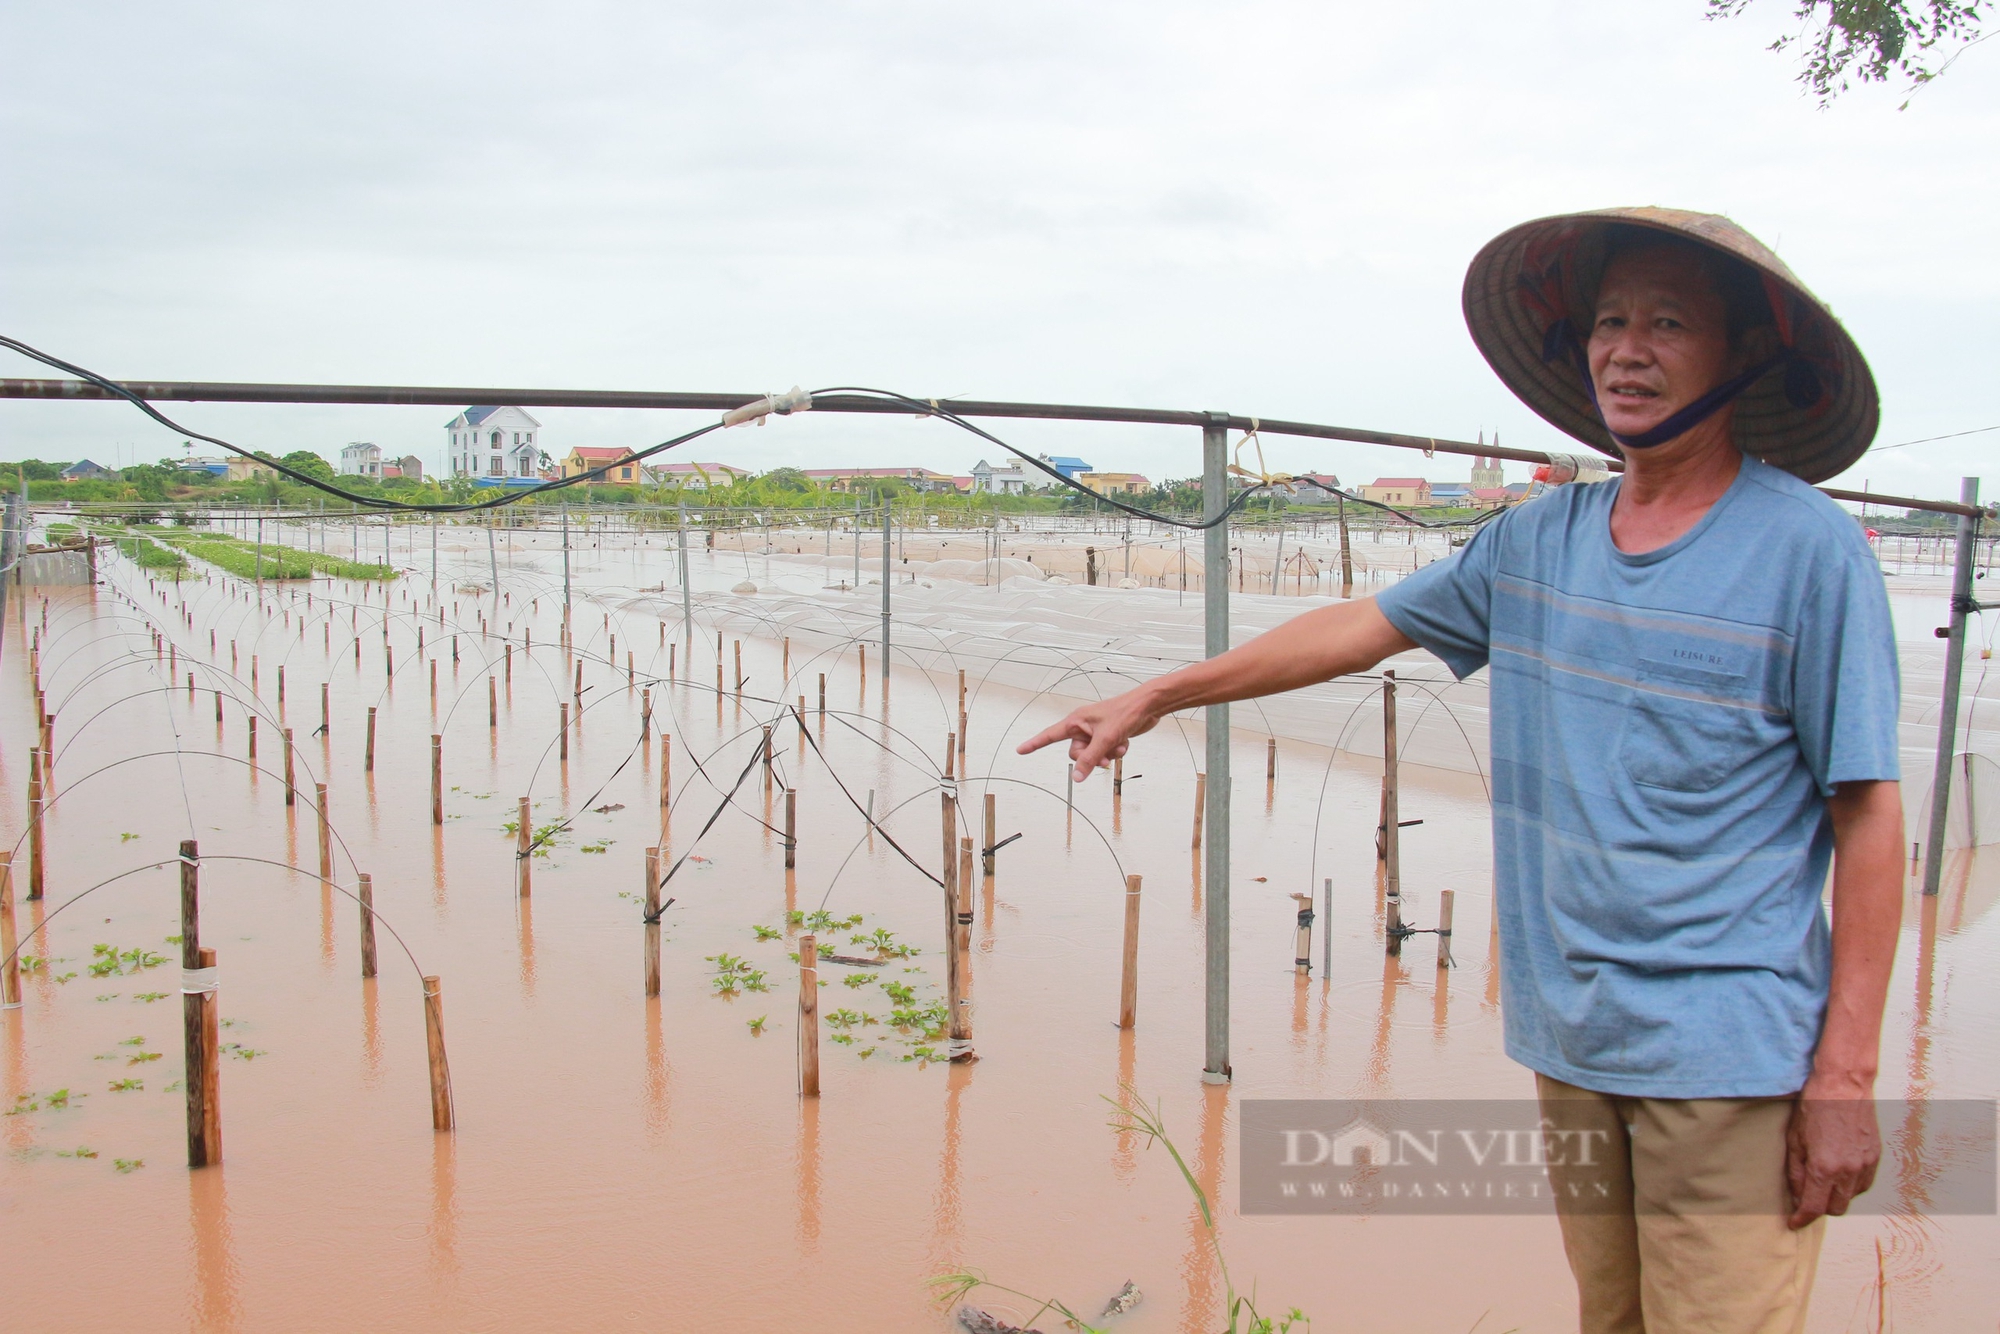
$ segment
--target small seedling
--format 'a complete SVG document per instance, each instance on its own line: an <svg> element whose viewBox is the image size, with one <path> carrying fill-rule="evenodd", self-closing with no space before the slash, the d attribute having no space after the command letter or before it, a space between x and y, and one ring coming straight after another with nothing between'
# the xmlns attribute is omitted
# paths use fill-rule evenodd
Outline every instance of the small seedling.
<svg viewBox="0 0 2000 1334"><path fill-rule="evenodd" d="M143 1090L143 1079L134 1078L129 1078L111 1081L109 1085L109 1091L126 1091Z"/></svg>
<svg viewBox="0 0 2000 1334"><path fill-rule="evenodd" d="M136 839L141 836L136 833L128 832L120 833L121 843Z"/></svg>
<svg viewBox="0 0 2000 1334"><path fill-rule="evenodd" d="M78 1097L87 1095L73 1095L69 1089L65 1087L54 1091L47 1095L48 1105L53 1108L68 1108L73 1096Z"/></svg>
<svg viewBox="0 0 2000 1334"><path fill-rule="evenodd" d="M862 1016L856 1012L845 1008L833 1010L824 1016L826 1024L835 1028L848 1028L861 1022Z"/></svg>
<svg viewBox="0 0 2000 1334"><path fill-rule="evenodd" d="M764 1031L768 1016L761 1015L746 1022L753 1035L761 1035Z"/></svg>
<svg viewBox="0 0 2000 1334"><path fill-rule="evenodd" d="M225 1043L222 1047L223 1051L229 1055L244 1060L250 1060L269 1053L262 1050L245 1047L237 1043Z"/></svg>
<svg viewBox="0 0 2000 1334"><path fill-rule="evenodd" d="M867 985L872 979L869 974L858 972L848 974L843 980L843 985L857 989Z"/></svg>
<svg viewBox="0 0 2000 1334"><path fill-rule="evenodd" d="M830 1041L834 1043L845 1045L850 1045L856 1040L852 1034L843 1032L830 1035Z"/></svg>
<svg viewBox="0 0 2000 1334"><path fill-rule="evenodd" d="M80 1146L73 1151L57 1151L56 1156L65 1158L84 1159L94 1159L98 1157L98 1152L86 1146Z"/></svg>
<svg viewBox="0 0 2000 1334"><path fill-rule="evenodd" d="M134 998L135 1000L150 1003L167 998L170 993L162 992L146 992L137 994Z"/></svg>
<svg viewBox="0 0 2000 1334"><path fill-rule="evenodd" d="M99 1002L111 1001L117 999L121 993L107 993L97 995L94 999Z"/></svg>
<svg viewBox="0 0 2000 1334"><path fill-rule="evenodd" d="M776 928L760 925L752 925L756 940L761 941L777 939L782 935Z"/></svg>
<svg viewBox="0 0 2000 1334"><path fill-rule="evenodd" d="M915 991L909 984L885 980L881 983L881 987L891 1000L902 1006L909 1006L915 1004Z"/></svg>
<svg viewBox="0 0 2000 1334"><path fill-rule="evenodd" d="M121 1040L119 1045L134 1046L144 1046L146 1043L146 1038L142 1035L138 1035L127 1039Z"/></svg>
<svg viewBox="0 0 2000 1334"><path fill-rule="evenodd" d="M132 1054L128 1059L128 1066L137 1065L162 1059L164 1052L154 1052L140 1051Z"/></svg>
<svg viewBox="0 0 2000 1334"><path fill-rule="evenodd" d="M598 843L596 844L589 844L581 846L579 850L583 853L588 854L605 854L608 850L607 843Z"/></svg>
<svg viewBox="0 0 2000 1334"><path fill-rule="evenodd" d="M115 1158L114 1167L120 1174L127 1174L145 1166L144 1159L131 1159Z"/></svg>

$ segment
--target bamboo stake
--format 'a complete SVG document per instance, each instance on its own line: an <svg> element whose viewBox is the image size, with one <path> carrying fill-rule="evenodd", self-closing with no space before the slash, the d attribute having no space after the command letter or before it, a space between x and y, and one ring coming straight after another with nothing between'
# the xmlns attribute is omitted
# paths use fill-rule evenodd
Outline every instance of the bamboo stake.
<svg viewBox="0 0 2000 1334"><path fill-rule="evenodd" d="M671 794L671 735L663 732L662 741L659 790L660 798L661 846L666 846L666 835L670 816Z"/></svg>
<svg viewBox="0 0 2000 1334"><path fill-rule="evenodd" d="M359 904L361 975L364 979L377 976L377 952L373 903L372 876L363 872L357 876Z"/></svg>
<svg viewBox="0 0 2000 1334"><path fill-rule="evenodd" d="M497 679L489 674L489 731L497 731L498 691Z"/></svg>
<svg viewBox="0 0 2000 1334"><path fill-rule="evenodd" d="M1195 799L1192 844L1192 848L1198 849L1202 848L1205 810L1207 777L1205 773L1198 773Z"/></svg>
<svg viewBox="0 0 2000 1334"><path fill-rule="evenodd" d="M800 987L799 1002L799 1049L802 1096L817 1098L820 1094L820 1073L818 1021L818 990L816 936L808 932L799 938Z"/></svg>
<svg viewBox="0 0 2000 1334"><path fill-rule="evenodd" d="M955 763L955 758L957 751L955 733L948 733L944 756L944 778L948 781L954 780L956 774Z"/></svg>
<svg viewBox="0 0 2000 1334"><path fill-rule="evenodd" d="M322 682L320 690L320 700L322 708L322 721L319 733L330 738L330 707L329 684ZM192 696L192 677L190 677L190 696Z"/></svg>
<svg viewBox="0 0 2000 1334"><path fill-rule="evenodd" d="M286 807L295 806L296 796L293 729L285 727L282 731L283 742L282 747Z"/></svg>
<svg viewBox="0 0 2000 1334"><path fill-rule="evenodd" d="M431 811L433 826L442 826L443 787L442 780L442 735L433 733L431 737Z"/></svg>
<svg viewBox="0 0 2000 1334"><path fill-rule="evenodd" d="M570 705L566 702L559 704L559 760L566 763L569 753L569 715Z"/></svg>
<svg viewBox="0 0 2000 1334"><path fill-rule="evenodd" d="M431 705L434 711L437 703L438 665L438 660L434 657L429 660L429 687Z"/></svg>
<svg viewBox="0 0 2000 1334"><path fill-rule="evenodd" d="M658 871L659 848L650 847L645 850L644 859L645 878L644 963L645 996L656 997L661 994L660 915L660 887Z"/></svg>
<svg viewBox="0 0 2000 1334"><path fill-rule="evenodd" d="M282 706L285 701L285 670L284 665L280 664L277 670L277 702Z"/></svg>
<svg viewBox="0 0 2000 1334"><path fill-rule="evenodd" d="M426 1034L433 1125L434 1131L451 1131L455 1123L443 1029L441 985L438 976L426 976L422 978L425 1006Z"/></svg>
<svg viewBox="0 0 2000 1334"><path fill-rule="evenodd" d="M315 783L319 863L319 875L324 885L332 882L332 851L328 807L328 786L324 783Z"/></svg>
<svg viewBox="0 0 2000 1334"><path fill-rule="evenodd" d="M11 851L0 850L0 960L5 960L0 965L0 1008L12 1008L21 1004L18 958L14 956L18 947L15 914Z"/></svg>
<svg viewBox="0 0 2000 1334"><path fill-rule="evenodd" d="M1112 786L1112 793L1115 798L1122 796L1123 775L1122 770L1123 764L1122 757L1114 758Z"/></svg>
<svg viewBox="0 0 2000 1334"><path fill-rule="evenodd" d="M504 647L503 657L504 677L507 684L511 687L511 669L512 645L509 641Z"/></svg>
<svg viewBox="0 0 2000 1334"><path fill-rule="evenodd" d="M1295 955L1295 973L1301 977L1310 973L1312 927L1315 916L1312 896L1295 893L1290 896L1298 904Z"/></svg>
<svg viewBox="0 0 2000 1334"><path fill-rule="evenodd" d="M826 712L826 674L821 672L818 676L818 712L823 717Z"/></svg>
<svg viewBox="0 0 2000 1334"><path fill-rule="evenodd" d="M790 655L789 642L789 637L782 637L782 655L781 681L786 682L790 681L789 660Z"/></svg>
<svg viewBox="0 0 2000 1334"><path fill-rule="evenodd" d="M956 795L948 786L941 794L942 884L945 915L946 994L950 1016L950 1033L957 1037L959 1000L961 992L959 955L956 947L959 867Z"/></svg>
<svg viewBox="0 0 2000 1334"><path fill-rule="evenodd" d="M1437 968L1442 969L1452 967L1451 942L1454 911L1455 890L1445 889L1440 892L1438 924L1436 930L1438 941Z"/></svg>
<svg viewBox="0 0 2000 1334"><path fill-rule="evenodd" d="M652 707L649 687L641 688L642 700L641 720L642 728L642 738L650 738L652 727Z"/></svg>
<svg viewBox="0 0 2000 1334"><path fill-rule="evenodd" d="M28 791L28 901L38 901L43 898L45 866L43 782L41 776L41 757L39 751L31 752Z"/></svg>
<svg viewBox="0 0 2000 1334"><path fill-rule="evenodd" d="M190 1166L213 1166L222 1163L220 1099L219 997L211 982L201 994L188 997L196 1011L201 1051L198 1084L193 1072L196 1063L188 1061L189 1101L191 1105L198 1099L200 1107L199 1135L201 1154L199 1163L193 1157L197 1128L190 1125ZM197 950L197 967L206 970L217 967L217 952L211 948L203 947Z"/></svg>
<svg viewBox="0 0 2000 1334"><path fill-rule="evenodd" d="M1138 939L1141 899L1141 876L1134 874L1126 877L1119 1027L1129 1029L1136 1026Z"/></svg>
<svg viewBox="0 0 2000 1334"><path fill-rule="evenodd" d="M733 640L735 692L740 696L744 680L742 668L741 640Z"/></svg>
<svg viewBox="0 0 2000 1334"><path fill-rule="evenodd" d="M762 727L761 755L763 774L763 791L767 798L771 794L773 783L772 727L768 726Z"/></svg>
<svg viewBox="0 0 2000 1334"><path fill-rule="evenodd" d="M222 692L216 689L214 702L215 721L219 728L223 722Z"/></svg>
<svg viewBox="0 0 2000 1334"><path fill-rule="evenodd" d="M785 791L785 815L784 836L785 868L790 870L796 867L796 790L788 787Z"/></svg>
<svg viewBox="0 0 2000 1334"><path fill-rule="evenodd" d="M1393 671L1385 671L1383 691L1384 711L1383 836L1385 879L1389 896L1400 896L1399 777L1398 734L1396 708L1396 683Z"/></svg>
<svg viewBox="0 0 2000 1334"><path fill-rule="evenodd" d="M951 1009L949 1035L952 1040L949 1058L955 1061L969 1058L973 1027L969 992L971 931L974 918L971 885L973 877L973 840L962 836L959 841L958 872L956 878L955 918L951 949L956 963L951 972L954 985Z"/></svg>
<svg viewBox="0 0 2000 1334"><path fill-rule="evenodd" d="M371 706L367 709L365 759L364 770L371 773L375 766L375 747L377 706Z"/></svg>
<svg viewBox="0 0 2000 1334"><path fill-rule="evenodd" d="M1275 737L1269 737L1267 741L1267 782L1274 782L1277 759L1277 742Z"/></svg>

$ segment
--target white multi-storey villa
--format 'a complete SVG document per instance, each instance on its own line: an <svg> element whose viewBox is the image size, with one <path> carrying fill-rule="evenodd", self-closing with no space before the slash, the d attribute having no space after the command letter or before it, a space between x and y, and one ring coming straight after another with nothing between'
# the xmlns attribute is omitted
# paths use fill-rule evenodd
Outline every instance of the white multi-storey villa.
<svg viewBox="0 0 2000 1334"><path fill-rule="evenodd" d="M499 483L533 482L539 478L539 422L520 408L511 406L472 406L448 422L450 471L452 476Z"/></svg>

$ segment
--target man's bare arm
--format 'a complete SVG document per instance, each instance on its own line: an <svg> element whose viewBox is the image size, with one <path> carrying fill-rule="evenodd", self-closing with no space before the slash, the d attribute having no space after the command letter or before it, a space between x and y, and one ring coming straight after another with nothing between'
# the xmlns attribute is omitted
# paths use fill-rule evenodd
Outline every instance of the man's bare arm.
<svg viewBox="0 0 2000 1334"><path fill-rule="evenodd" d="M1829 803L1835 838L1832 898L1832 968L1828 1006L1812 1069L1790 1127L1788 1162L1794 1209L1790 1225L1801 1228L1823 1214L1844 1215L1851 1200L1872 1185L1880 1155L1880 1140L1873 1102L1883 1012L1899 929L1903 889L1901 852L1904 827L1899 785L1891 781L1842 783Z"/></svg>
<svg viewBox="0 0 2000 1334"><path fill-rule="evenodd" d="M1276 694L1372 667L1385 658L1418 646L1388 622L1371 597L1308 612L1223 655L1179 669L1115 697L1078 708L1062 721L1017 747L1022 755L1067 739L1076 782L1125 753L1130 739L1151 729L1164 716L1182 709Z"/></svg>

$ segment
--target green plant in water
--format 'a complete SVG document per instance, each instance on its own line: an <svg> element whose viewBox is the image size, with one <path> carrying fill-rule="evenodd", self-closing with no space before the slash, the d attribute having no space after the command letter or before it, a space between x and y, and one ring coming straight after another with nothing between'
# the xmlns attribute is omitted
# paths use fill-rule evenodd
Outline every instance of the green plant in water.
<svg viewBox="0 0 2000 1334"><path fill-rule="evenodd" d="M125 1091L142 1090L144 1086L142 1079L134 1078L129 1078L111 1081L109 1085L109 1091Z"/></svg>
<svg viewBox="0 0 2000 1334"><path fill-rule="evenodd" d="M1287 1334L1296 1324L1310 1328L1311 1322L1296 1306L1280 1316L1263 1316L1256 1308L1253 1295L1238 1293L1224 1257L1209 1197L1166 1132L1163 1115L1156 1104L1149 1109L1130 1084L1120 1084L1121 1098L1104 1097L1115 1113L1108 1124L1116 1133L1142 1136L1148 1149L1155 1143L1163 1144L1197 1203L1208 1243L1224 1283L1227 1324L1219 1334ZM935 1300L941 1304L959 1301L984 1286L1039 1304L1023 1323L1028 1324L1047 1311L1059 1315L1082 1334L1106 1334L1102 1328L1088 1323L1070 1307L1055 1298L1040 1298L1019 1290L992 1283L982 1272L967 1269L938 1275L927 1281ZM924 1048L915 1049L927 1059L937 1059Z"/></svg>
<svg viewBox="0 0 2000 1334"><path fill-rule="evenodd" d="M869 974L861 972L853 972L843 978L842 983L846 987L857 989L865 986L874 980Z"/></svg>
<svg viewBox="0 0 2000 1334"><path fill-rule="evenodd" d="M249 1048L237 1043L224 1043L221 1049L227 1054L238 1059L249 1060L269 1053L263 1050Z"/></svg>
<svg viewBox="0 0 2000 1334"><path fill-rule="evenodd" d="M80 1146L72 1151L57 1151L56 1156L65 1158L82 1159L94 1159L98 1157L97 1151L86 1146Z"/></svg>
<svg viewBox="0 0 2000 1334"><path fill-rule="evenodd" d="M768 1016L761 1015L746 1022L752 1035L760 1035L764 1032Z"/></svg>
<svg viewBox="0 0 2000 1334"><path fill-rule="evenodd" d="M591 844L583 845L579 849L581 853L589 854L604 854L608 852L608 847L606 843Z"/></svg>
<svg viewBox="0 0 2000 1334"><path fill-rule="evenodd" d="M138 833L124 832L120 834L121 843L133 840L140 837Z"/></svg>
<svg viewBox="0 0 2000 1334"><path fill-rule="evenodd" d="M880 985L891 1000L900 1006L911 1006L915 1004L915 990L910 985L890 980L883 980Z"/></svg>
<svg viewBox="0 0 2000 1334"><path fill-rule="evenodd" d="M756 940L761 942L780 938L781 933L778 929L762 925L752 925Z"/></svg>
<svg viewBox="0 0 2000 1334"><path fill-rule="evenodd" d="M836 1028L848 1028L860 1023L863 1015L844 1007L827 1013L824 1017L826 1023L830 1026Z"/></svg>
<svg viewBox="0 0 2000 1334"><path fill-rule="evenodd" d="M134 1000L150 1003L167 998L170 993L162 992L146 992L135 995Z"/></svg>
<svg viewBox="0 0 2000 1334"><path fill-rule="evenodd" d="M144 1159L133 1159L115 1158L113 1164L116 1171L122 1174L127 1174L145 1166Z"/></svg>

